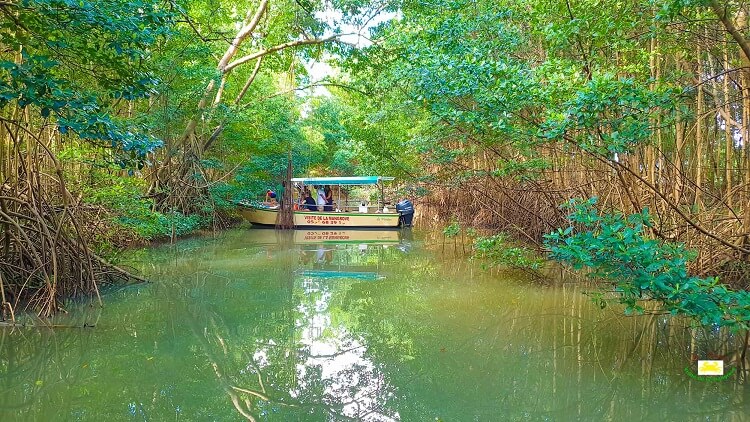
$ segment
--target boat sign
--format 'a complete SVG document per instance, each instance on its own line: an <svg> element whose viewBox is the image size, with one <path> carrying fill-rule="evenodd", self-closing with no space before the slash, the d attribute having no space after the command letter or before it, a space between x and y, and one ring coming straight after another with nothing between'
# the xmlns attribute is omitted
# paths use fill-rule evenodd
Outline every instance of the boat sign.
<svg viewBox="0 0 750 422"><path fill-rule="evenodd" d="M305 224L309 224L313 225L316 224L339 225L347 225L350 220L350 216L342 215L303 215L304 220Z"/></svg>

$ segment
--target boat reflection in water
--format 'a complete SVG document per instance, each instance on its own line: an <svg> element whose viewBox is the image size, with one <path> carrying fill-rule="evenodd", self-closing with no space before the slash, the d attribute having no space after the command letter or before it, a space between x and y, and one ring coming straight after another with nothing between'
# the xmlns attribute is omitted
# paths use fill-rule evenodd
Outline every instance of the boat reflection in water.
<svg viewBox="0 0 750 422"><path fill-rule="evenodd" d="M297 303L295 326L297 346L296 378L299 382L288 391L291 397L307 396L312 385L322 389L317 398L338 407L332 416L362 420L393 421L400 420L399 414L389 404L387 398L394 394L394 388L380 368L372 359L366 340L350 330L350 314L342 309L342 304L349 300L349 292L358 290L357 284L386 282L389 276L389 263L395 263L403 253L400 249L400 232L393 230L295 230L292 237L293 243L281 249L293 248L294 272L293 292ZM256 351L256 361L262 364L263 360Z"/></svg>
<svg viewBox="0 0 750 422"><path fill-rule="evenodd" d="M294 230L294 240L297 244L320 243L357 243L365 245L383 245L398 244L400 239L400 231L396 230Z"/></svg>
<svg viewBox="0 0 750 422"><path fill-rule="evenodd" d="M383 250L399 244L399 231L377 231L347 230L341 231L305 230L295 232L294 240L300 247L300 268L297 272L305 278L316 279L338 279L376 280L383 277L376 272L385 258Z"/></svg>
<svg viewBox="0 0 750 422"><path fill-rule="evenodd" d="M402 237L405 237L409 229L399 230L376 230L360 229L344 230L328 229L306 230L276 230L268 228L253 228L247 232L254 243L258 244L279 245L284 245L291 243L298 245L321 244L352 244L375 245L398 245Z"/></svg>

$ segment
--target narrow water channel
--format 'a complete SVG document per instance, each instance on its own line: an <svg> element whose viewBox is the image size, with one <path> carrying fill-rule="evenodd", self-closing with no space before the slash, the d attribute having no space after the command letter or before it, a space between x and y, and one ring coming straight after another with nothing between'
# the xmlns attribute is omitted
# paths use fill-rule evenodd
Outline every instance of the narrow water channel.
<svg viewBox="0 0 750 422"><path fill-rule="evenodd" d="M665 316L626 317L614 306L602 310L585 295L586 287L578 282L537 283L516 274L489 274L478 265L415 232L299 232L282 236L271 230L236 230L131 253L130 262L154 282L106 294L104 309L85 304L71 305L68 314L56 318L55 324L90 328L0 328L0 420L212 420L305 421L520 421L617 420L736 421L750 419L750 391L737 375L716 383L695 379L687 373L696 354L729 350L734 337L691 328Z"/></svg>

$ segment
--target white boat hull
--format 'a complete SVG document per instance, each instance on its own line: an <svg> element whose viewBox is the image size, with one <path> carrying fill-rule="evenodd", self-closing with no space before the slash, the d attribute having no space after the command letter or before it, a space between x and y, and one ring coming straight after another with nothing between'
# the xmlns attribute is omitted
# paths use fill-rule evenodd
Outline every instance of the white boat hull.
<svg viewBox="0 0 750 422"><path fill-rule="evenodd" d="M294 223L296 227L330 227L347 228L370 227L397 227L399 223L399 215L396 213L354 213L324 212L294 211L293 214ZM276 225L279 210L266 209L251 207L242 207L240 210L241 215L248 221L254 224L269 225Z"/></svg>

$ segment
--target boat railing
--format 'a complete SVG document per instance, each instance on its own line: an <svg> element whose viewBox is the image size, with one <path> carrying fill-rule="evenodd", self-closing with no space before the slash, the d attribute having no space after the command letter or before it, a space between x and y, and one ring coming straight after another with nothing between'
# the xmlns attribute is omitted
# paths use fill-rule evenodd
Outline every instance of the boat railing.
<svg viewBox="0 0 750 422"><path fill-rule="evenodd" d="M341 201L341 203L334 201L333 210L332 212L336 212L337 209L340 212L345 212L356 213L360 212L360 208L363 207L362 201L352 200L347 201ZM369 203L363 206L367 208L367 213L396 213L396 208L386 201L385 209L380 207L376 204ZM295 198L295 203L302 205L302 204L299 198Z"/></svg>
<svg viewBox="0 0 750 422"><path fill-rule="evenodd" d="M342 201L342 204L335 203L334 209L338 209L344 212L359 212L361 207L366 207L368 213L396 213L395 207L390 206L386 205L384 209L375 204L366 204L363 206L361 201Z"/></svg>

